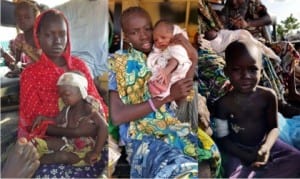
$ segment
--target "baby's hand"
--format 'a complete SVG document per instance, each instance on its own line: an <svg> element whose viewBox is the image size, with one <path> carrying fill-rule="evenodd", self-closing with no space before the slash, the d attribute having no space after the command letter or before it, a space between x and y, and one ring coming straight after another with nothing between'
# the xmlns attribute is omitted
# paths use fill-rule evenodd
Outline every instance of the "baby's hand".
<svg viewBox="0 0 300 179"><path fill-rule="evenodd" d="M96 152L95 151L92 151L88 152L85 156L84 161L89 164L92 165L96 162L97 162L98 159L100 155Z"/></svg>
<svg viewBox="0 0 300 179"><path fill-rule="evenodd" d="M160 69L157 76L157 81L161 84L168 84L169 82L169 75L162 69Z"/></svg>
<svg viewBox="0 0 300 179"><path fill-rule="evenodd" d="M266 148L268 147L264 146L266 145L262 145L260 149L258 151L258 156L257 161L252 164L252 166L259 167L265 165L266 165L267 161L268 162L270 154L270 150Z"/></svg>
<svg viewBox="0 0 300 179"><path fill-rule="evenodd" d="M39 126L42 121L48 119L47 117L43 116L37 116L33 123L31 130L35 129L38 125Z"/></svg>

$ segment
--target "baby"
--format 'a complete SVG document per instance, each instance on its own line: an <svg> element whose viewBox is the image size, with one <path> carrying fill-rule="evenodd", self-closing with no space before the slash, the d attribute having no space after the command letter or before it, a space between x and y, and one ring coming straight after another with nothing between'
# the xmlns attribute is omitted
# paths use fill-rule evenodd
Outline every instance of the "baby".
<svg viewBox="0 0 300 179"><path fill-rule="evenodd" d="M99 111L99 106L93 98L87 94L87 87L88 83L85 77L75 72L65 72L59 79L57 83L59 90L59 95L66 106L54 120L56 126L74 130L86 130L85 136L62 136L61 138L49 136L49 137L43 139L39 138L32 138L40 155L40 162L43 164L48 164L59 163L72 164L75 166L82 166L95 163L100 158L100 154L107 138L108 134L106 121ZM38 116L33 125L32 129L39 127L40 123L47 120L49 121L49 117Z"/></svg>
<svg viewBox="0 0 300 179"><path fill-rule="evenodd" d="M171 45L171 41L174 35L182 33L187 38L187 34L178 26L164 20L160 20L155 24L153 32L154 45L153 50L149 55L147 61L147 66L149 67L153 74L149 82L149 88L150 92L153 97L159 97L162 99L166 97L170 94L170 88L172 84L181 79L185 78L186 74L191 66L192 64L186 51L185 48L180 45Z"/></svg>
<svg viewBox="0 0 300 179"><path fill-rule="evenodd" d="M272 59L276 60L277 64L281 62L281 59L269 48L259 41L254 38L251 34L251 33L246 30L240 29L242 30L230 30L222 29L218 32L214 30L212 30L206 31L204 37L205 39L210 41L210 44L212 48L216 53L220 53L224 52L226 48L230 43L235 41L238 40L243 40L250 41L254 43L258 46L259 46L263 54Z"/></svg>

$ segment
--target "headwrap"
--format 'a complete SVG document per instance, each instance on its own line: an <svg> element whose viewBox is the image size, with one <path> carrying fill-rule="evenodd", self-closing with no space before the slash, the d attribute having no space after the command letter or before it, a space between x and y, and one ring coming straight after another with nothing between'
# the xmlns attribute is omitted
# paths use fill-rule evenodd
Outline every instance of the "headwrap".
<svg viewBox="0 0 300 179"><path fill-rule="evenodd" d="M68 85L76 87L78 87L80 91L82 98L84 99L88 96L87 89L88 83L87 79L83 76L79 74L72 72L67 72L60 76L57 83L58 86L63 85Z"/></svg>

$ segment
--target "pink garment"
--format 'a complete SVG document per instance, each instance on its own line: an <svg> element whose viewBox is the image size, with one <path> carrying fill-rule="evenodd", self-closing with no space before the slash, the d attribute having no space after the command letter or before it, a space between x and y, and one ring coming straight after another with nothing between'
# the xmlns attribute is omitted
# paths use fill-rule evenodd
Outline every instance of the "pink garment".
<svg viewBox="0 0 300 179"><path fill-rule="evenodd" d="M163 98L167 97L170 93L170 86L179 80L185 78L186 74L190 68L192 64L186 51L185 48L180 45L171 45L173 46L169 46L164 50L162 51L154 46L152 51L149 55L147 59L147 64L148 68L152 71L152 77L150 78L149 85L149 90L153 97L157 96L163 99ZM168 84L159 84L157 81L157 74L159 70L165 68L168 62L168 61L171 57L176 58L174 59L178 60L178 65L176 69L172 72L171 77L171 78ZM186 32L176 25L174 25L174 30L173 35L174 35L182 33L186 38L188 38Z"/></svg>
<svg viewBox="0 0 300 179"><path fill-rule="evenodd" d="M25 38L23 33L21 33L17 35L15 39L11 41L11 47L13 52L16 53L17 47L16 43L25 42ZM33 62L30 57L25 54L26 53L22 52L21 51L20 62L25 65L28 64L32 63Z"/></svg>

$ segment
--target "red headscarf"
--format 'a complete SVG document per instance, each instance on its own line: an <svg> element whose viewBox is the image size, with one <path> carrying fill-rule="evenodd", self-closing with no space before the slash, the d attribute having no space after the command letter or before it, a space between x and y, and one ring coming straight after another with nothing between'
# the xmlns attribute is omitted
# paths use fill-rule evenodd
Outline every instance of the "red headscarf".
<svg viewBox="0 0 300 179"><path fill-rule="evenodd" d="M18 128L18 137L28 137L33 122L37 116L42 116L53 117L57 116L59 112L58 101L59 97L58 93L58 89L56 84L59 78L65 71L54 63L48 58L44 52L42 52L39 61L31 65L24 70L21 75L20 82L20 116ZM67 26L67 44L63 56L66 61L67 66L69 70L74 70L82 72L86 77L88 81L88 94L99 100L102 106L104 115L107 117L108 113L107 107L98 93L86 64L81 60L75 57L71 56L70 51L70 44L69 27L66 19L60 11L51 9L44 12L38 16L35 22L34 27L34 40L37 48L40 48L40 44L38 38L37 30L40 24L42 17L46 14L50 12L54 12L62 15Z"/></svg>

